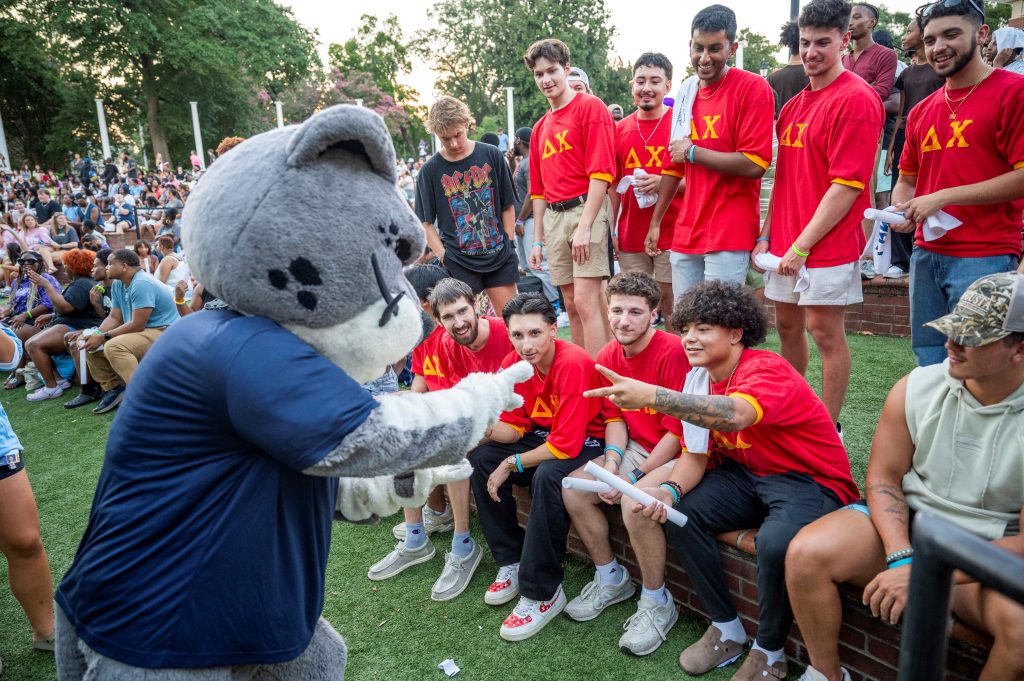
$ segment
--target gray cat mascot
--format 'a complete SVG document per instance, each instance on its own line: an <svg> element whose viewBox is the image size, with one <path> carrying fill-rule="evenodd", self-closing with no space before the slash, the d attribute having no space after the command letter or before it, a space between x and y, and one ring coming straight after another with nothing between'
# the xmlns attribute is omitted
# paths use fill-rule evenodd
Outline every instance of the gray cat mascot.
<svg viewBox="0 0 1024 681"><path fill-rule="evenodd" d="M401 271L424 251L423 230L396 189L395 154L383 120L366 109L341 105L317 113L302 124L254 136L218 160L198 184L185 209L184 247L195 276L226 305L177 320L155 343L132 380L112 427L88 525L75 559L56 593L58 679L68 680L342 680L347 648L321 614L333 516L365 520L421 503L432 486L469 476L465 455L502 411L521 405L513 386L533 373L525 362L495 375L475 374L448 391L372 398L360 386L412 351L423 329L417 297Z"/></svg>

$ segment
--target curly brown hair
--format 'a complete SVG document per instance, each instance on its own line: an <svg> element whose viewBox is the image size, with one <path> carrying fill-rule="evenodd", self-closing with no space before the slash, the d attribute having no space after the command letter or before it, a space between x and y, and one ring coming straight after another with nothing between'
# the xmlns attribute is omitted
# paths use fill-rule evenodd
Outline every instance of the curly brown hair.
<svg viewBox="0 0 1024 681"><path fill-rule="evenodd" d="M763 305L748 291L741 284L719 281L706 281L695 286L683 294L676 302L669 322L670 328L680 333L685 326L697 323L716 325L729 329L740 329L743 333L741 341L746 348L757 346L765 340L767 329L767 318Z"/></svg>
<svg viewBox="0 0 1024 681"><path fill-rule="evenodd" d="M245 140L243 137L226 137L217 145L216 154L218 157L222 155Z"/></svg>
<svg viewBox="0 0 1024 681"><path fill-rule="evenodd" d="M625 271L614 276L609 282L606 289L606 297L609 304L613 295L635 296L644 298L648 304L650 310L657 310L661 299L661 291L655 279L648 273L641 271Z"/></svg>
<svg viewBox="0 0 1024 681"><path fill-rule="evenodd" d="M66 269L73 275L77 277L84 277L90 275L96 256L94 252L84 249L72 249L63 253L62 257L62 261Z"/></svg>

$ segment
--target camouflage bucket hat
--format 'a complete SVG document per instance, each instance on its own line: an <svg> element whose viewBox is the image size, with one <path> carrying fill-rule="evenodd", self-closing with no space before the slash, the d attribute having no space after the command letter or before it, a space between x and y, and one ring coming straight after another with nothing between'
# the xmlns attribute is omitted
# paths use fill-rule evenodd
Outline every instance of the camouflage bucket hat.
<svg viewBox="0 0 1024 681"><path fill-rule="evenodd" d="M966 347L979 347L1001 339L1014 332L1024 332L1024 276L1013 272L1005 272L982 277L969 286L960 299L953 312L924 325L938 331L959 345Z"/></svg>

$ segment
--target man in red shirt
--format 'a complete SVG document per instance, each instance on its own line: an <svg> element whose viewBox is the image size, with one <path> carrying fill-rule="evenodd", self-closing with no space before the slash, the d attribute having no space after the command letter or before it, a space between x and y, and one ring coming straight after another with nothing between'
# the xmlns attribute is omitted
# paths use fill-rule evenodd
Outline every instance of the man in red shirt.
<svg viewBox="0 0 1024 681"><path fill-rule="evenodd" d="M776 273L768 274L764 296L776 302L776 324L781 338L781 353L802 375L806 370L809 352L806 331L810 331L822 357L822 399L837 425L850 375L851 363L844 327L846 306L863 300L858 262L866 241L861 224L864 210L872 205L867 188L875 169L875 155L884 119L881 100L865 81L842 67L840 57L849 40L848 25L851 6L844 0L813 0L805 6L799 18L801 56L811 84L782 108L777 124L779 147L773 195L753 256L766 251L780 259Z"/></svg>
<svg viewBox="0 0 1024 681"><path fill-rule="evenodd" d="M437 278L437 271L444 275L443 269L425 265L426 275L434 280L427 295L426 306L439 324L413 353L413 392L427 392L453 386L470 373L479 372L492 373L498 370L503 360L513 349L503 322L495 318L478 318L475 309L475 297L470 285L453 278ZM436 553L428 534L454 528L451 552L446 554L444 567L431 592L432 601L446 601L455 598L466 589L482 558L482 549L471 539L469 524L469 482L465 480L446 485L451 507L439 513L429 505L444 506L443 489L431 497L426 508L409 508L404 510L405 521L393 530L400 543L383 559L369 569L368 578L378 581L393 577L411 566L431 560ZM415 269L407 275L420 292L423 277Z"/></svg>
<svg viewBox="0 0 1024 681"><path fill-rule="evenodd" d="M678 299L671 323L678 329L690 364L692 389L679 392L622 376L599 365L598 370L612 382L611 387L588 391L585 396L606 397L622 409L652 408L686 422L683 448L703 449L705 440L716 466L708 466L709 457L684 450L665 483L646 490L659 501L646 507L631 501L624 505L634 551L640 556L664 546L659 525L667 519L665 507L671 505L689 517L684 527L665 525L666 534L712 622L704 636L681 653L680 665L688 674L699 675L739 659L748 640L723 575L716 535L722 532L760 526L757 536L757 583L760 614L756 638L748 657L732 679L736 681L786 677L788 670L783 647L792 621L784 574L785 556L790 541L803 526L859 497L845 451L824 404L789 363L774 353L752 348L764 340L767 323L762 305L739 284L715 281L700 284ZM699 382L693 372L706 371Z"/></svg>
<svg viewBox="0 0 1024 681"><path fill-rule="evenodd" d="M1024 77L985 65L977 48L990 33L980 6L970 0L947 7L942 3L930 5L922 15L925 56L937 75L945 78L945 86L927 97L910 112L906 126L906 141L892 200L908 221L891 227L899 232L915 231L915 245L910 264L910 316L912 345L919 365L937 364L946 358L943 335L922 325L951 311L967 287L981 276L1015 269L1021 254L1021 216L1024 204ZM927 229L926 220L942 210L963 223L954 229L944 232Z"/></svg>
<svg viewBox="0 0 1024 681"><path fill-rule="evenodd" d="M751 253L760 229L760 179L771 164L774 97L766 79L741 69L728 67L727 60L736 52L736 17L732 10L719 4L702 9L691 22L690 58L699 81L689 125L689 134L670 142L671 162L666 166L646 245L649 253L659 253L664 216L675 196L681 178L685 178L685 190L670 246L674 293L677 297L699 282L714 279L744 283Z"/></svg>
<svg viewBox="0 0 1024 681"><path fill-rule="evenodd" d="M528 47L524 60L551 108L535 125L530 142L530 192L533 203L535 239L530 255L531 268L541 266L542 248L546 248L551 281L561 289L569 319L573 342L585 348L593 358L607 342L609 336L602 292L603 281L610 275L608 252L608 216L603 204L607 190L615 175L614 124L602 100L587 93L574 91L566 82L569 66L569 48L558 39L544 39Z"/></svg>
<svg viewBox="0 0 1024 681"><path fill-rule="evenodd" d="M860 76L875 90L884 102L892 92L897 66L897 56L894 50L874 42L873 31L878 22L878 10L872 4L858 3L853 5L849 23L852 51L844 55L842 61L843 67Z"/></svg>
<svg viewBox="0 0 1024 681"><path fill-rule="evenodd" d="M534 366L534 377L516 386L524 401L524 407L505 413L485 434L485 442L470 453L474 467L471 482L480 520L489 548L500 570L484 597L489 605L504 604L521 594L520 601L501 625L500 636L515 642L533 636L567 606L562 583L563 571L561 563L565 553L570 523L562 498L562 478L603 453L606 423L623 429L621 414L606 401L583 399L583 392L602 384L591 357L579 346L557 339L556 317L550 303L540 294L519 294L504 308L504 318L515 350L501 363L503 368L524 359ZM511 485L530 486L532 503L525 533L520 526Z"/></svg>
<svg viewBox="0 0 1024 681"><path fill-rule="evenodd" d="M682 192L674 195L665 220L667 228L659 235L656 255L648 254L644 248L654 206L640 207L637 195L643 195L652 200L657 197L664 167L670 161L668 149L672 118L672 108L665 105L663 100L671 89L672 63L661 53L648 52L641 55L633 67L632 92L636 111L617 123L615 149L618 179L634 176L634 183L621 194L615 189L609 192L613 214L616 218L612 234L617 236L617 252L622 271L642 271L654 276L661 290L660 313L665 320L671 315L673 296L672 273L668 250L671 243L675 218L682 200Z"/></svg>
<svg viewBox="0 0 1024 681"><path fill-rule="evenodd" d="M621 375L679 391L690 367L678 338L654 328L660 293L658 285L649 274L638 271L622 272L611 279L607 289L609 320L614 338L599 354L598 363ZM577 622L595 619L606 608L631 597L636 592L629 575L612 555L607 517L600 504L619 502L619 493L604 495L567 489L562 491L566 508L596 567L595 578L566 607L566 615ZM626 429L608 427L605 442L605 454L596 461L610 471L634 483L643 478L644 486L656 486L667 479L674 459L681 453L679 435L669 431L663 422L664 416L652 408L623 410ZM619 648L635 655L648 655L658 648L678 618L678 611L664 585L664 541L660 552L636 550L644 578L644 587L636 615L627 619L626 632L619 640ZM571 475L588 479L593 477L578 470Z"/></svg>

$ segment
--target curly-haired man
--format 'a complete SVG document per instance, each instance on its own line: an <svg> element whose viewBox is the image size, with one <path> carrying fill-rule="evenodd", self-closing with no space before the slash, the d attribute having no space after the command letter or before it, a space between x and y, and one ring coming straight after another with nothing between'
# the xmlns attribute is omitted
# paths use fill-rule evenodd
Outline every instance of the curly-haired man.
<svg viewBox="0 0 1024 681"><path fill-rule="evenodd" d="M712 621L705 635L682 652L679 666L694 676L738 660L748 639L724 579L715 535L722 532L760 526L757 536L757 576L760 612L757 636L748 658L732 678L737 681L786 676L788 669L783 648L792 620L785 587L784 564L788 543L803 526L858 497L846 453L824 404L791 365L776 353L752 349L765 339L766 321L761 304L738 284L710 280L690 289L677 303L670 322L680 333L692 369L682 393L623 377L598 366L613 386L586 392L585 397L607 397L622 409L652 408L682 420L682 452L666 482L647 491L659 501L646 507L632 502L625 505L624 515L636 555L665 555L665 538L658 524L666 521L666 506L673 506L690 518L685 526L666 525L667 536ZM709 470L708 461L713 456L717 465Z"/></svg>

